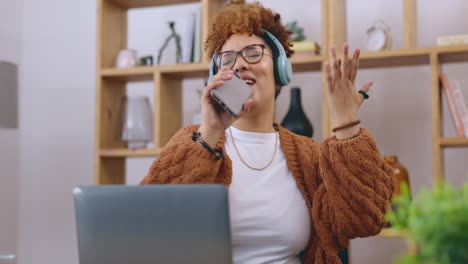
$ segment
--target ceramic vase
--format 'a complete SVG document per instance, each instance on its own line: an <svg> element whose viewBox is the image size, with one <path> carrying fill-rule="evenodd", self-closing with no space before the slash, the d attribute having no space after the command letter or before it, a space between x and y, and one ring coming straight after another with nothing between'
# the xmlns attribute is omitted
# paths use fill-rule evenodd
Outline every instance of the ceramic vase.
<svg viewBox="0 0 468 264"><path fill-rule="evenodd" d="M285 117L281 123L281 125L294 133L308 137L313 137L313 128L311 123L308 119L303 110L301 100L301 89L296 87L291 89L290 107Z"/></svg>

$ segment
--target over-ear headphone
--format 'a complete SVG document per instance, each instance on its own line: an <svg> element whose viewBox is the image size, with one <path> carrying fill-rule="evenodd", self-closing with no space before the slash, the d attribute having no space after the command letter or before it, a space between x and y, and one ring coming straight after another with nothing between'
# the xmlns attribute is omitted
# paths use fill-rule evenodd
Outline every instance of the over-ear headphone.
<svg viewBox="0 0 468 264"><path fill-rule="evenodd" d="M276 83L281 87L289 84L292 78L292 68L291 63L287 57L284 48L275 36L266 30L264 32L261 36L273 51L274 73ZM217 67L215 64L216 53L214 53L211 60L210 64L209 73L209 81L217 72ZM279 91L276 92L279 93Z"/></svg>

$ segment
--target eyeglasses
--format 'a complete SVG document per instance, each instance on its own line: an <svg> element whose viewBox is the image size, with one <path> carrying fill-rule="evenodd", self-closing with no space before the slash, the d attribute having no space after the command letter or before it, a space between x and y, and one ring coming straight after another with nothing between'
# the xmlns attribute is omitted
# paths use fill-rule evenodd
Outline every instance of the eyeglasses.
<svg viewBox="0 0 468 264"><path fill-rule="evenodd" d="M239 54L247 63L251 64L255 64L259 62L262 58L264 54L264 50L266 46L262 44L253 44L245 47L239 52L231 51L226 51L219 54L215 57L215 63L218 69L225 66L225 67L232 68L235 64Z"/></svg>

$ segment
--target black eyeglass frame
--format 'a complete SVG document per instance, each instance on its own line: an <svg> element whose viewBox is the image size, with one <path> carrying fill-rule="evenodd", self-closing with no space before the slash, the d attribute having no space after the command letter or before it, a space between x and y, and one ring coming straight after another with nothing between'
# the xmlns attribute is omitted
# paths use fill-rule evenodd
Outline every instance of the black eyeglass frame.
<svg viewBox="0 0 468 264"><path fill-rule="evenodd" d="M217 54L214 60L215 63L213 64L216 66L217 70L221 69L222 66L218 65L218 59L222 56L227 53L231 53L235 54L234 62L233 62L231 67L230 68L235 65L236 61L237 61L238 55L240 55L244 61L250 64L256 64L260 62L265 54L265 52L264 52L267 47L266 45L262 44L253 44L245 46L242 50L241 50L237 52L235 51L227 51ZM243 54L243 53L247 48L251 48L249 47L260 47L262 48L262 52L260 57L258 60L258 61L252 63L246 60L246 59Z"/></svg>

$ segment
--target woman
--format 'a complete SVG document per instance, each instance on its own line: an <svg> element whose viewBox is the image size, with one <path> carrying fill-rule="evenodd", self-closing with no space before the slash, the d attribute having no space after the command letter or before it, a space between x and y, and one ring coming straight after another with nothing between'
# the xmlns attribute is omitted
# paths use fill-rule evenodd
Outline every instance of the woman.
<svg viewBox="0 0 468 264"><path fill-rule="evenodd" d="M382 160L374 140L367 130L359 126L358 111L372 83L366 83L359 94L354 85L358 66L359 50L356 50L352 59L348 59L348 45L344 44L341 62L337 59L335 48L331 49L331 64L326 66L328 85L329 108L337 125L335 137L329 138L320 144L311 139L294 134L272 121L274 117L275 99L283 83L279 81L276 61L279 55L268 39L266 31L274 35L286 55L290 57L292 53L288 41L289 33L281 23L280 15L262 6L258 3L227 6L216 16L212 32L204 45L210 54L215 54L214 62L219 70L210 80L204 90L201 101L202 109L202 124L183 128L170 140L150 169L142 184L221 183L229 187L229 195L234 263L340 263L337 253L348 247L349 239L377 235L384 226L384 217L396 185L390 167ZM235 72L252 88L252 95L244 105L243 111L235 118L226 112L211 98L209 91L234 77Z"/></svg>

